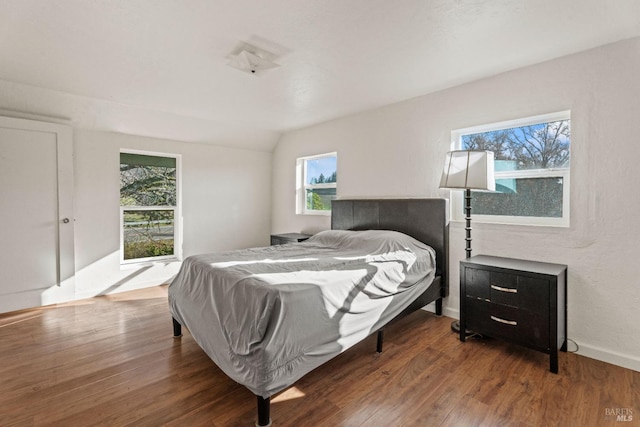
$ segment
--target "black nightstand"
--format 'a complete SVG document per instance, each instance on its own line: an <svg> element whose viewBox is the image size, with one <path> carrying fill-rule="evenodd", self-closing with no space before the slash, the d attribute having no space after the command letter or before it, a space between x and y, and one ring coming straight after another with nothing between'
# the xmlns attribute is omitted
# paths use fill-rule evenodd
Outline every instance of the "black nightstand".
<svg viewBox="0 0 640 427"><path fill-rule="evenodd" d="M567 269L566 265L480 255L461 260L460 267L461 299L460 304L460 341L466 341L465 329L488 336L502 339L550 354L550 371L558 373L558 350L567 351L567 309L566 301Z"/></svg>
<svg viewBox="0 0 640 427"><path fill-rule="evenodd" d="M298 233L285 233L281 234L271 234L271 245L279 245L283 244L301 242L311 237L311 235Z"/></svg>

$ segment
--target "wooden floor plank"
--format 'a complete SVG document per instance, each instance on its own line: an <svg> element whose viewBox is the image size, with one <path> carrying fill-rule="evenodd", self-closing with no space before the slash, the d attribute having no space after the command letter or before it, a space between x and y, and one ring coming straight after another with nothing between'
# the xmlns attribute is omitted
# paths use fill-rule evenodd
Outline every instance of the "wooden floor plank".
<svg viewBox="0 0 640 427"><path fill-rule="evenodd" d="M419 311L386 329L384 352L376 354L374 335L312 372L272 399L273 426L321 425L326 426L455 426L640 425L640 373L569 353L560 353L559 374L549 373L547 355L492 339L470 339L462 344L450 330L450 319ZM183 338L173 339L165 285L142 290L0 315L0 426L89 426L93 425L140 426L250 426L255 423L256 396L224 375L197 345L185 329ZM623 423L607 415L616 409L629 411L634 419Z"/></svg>

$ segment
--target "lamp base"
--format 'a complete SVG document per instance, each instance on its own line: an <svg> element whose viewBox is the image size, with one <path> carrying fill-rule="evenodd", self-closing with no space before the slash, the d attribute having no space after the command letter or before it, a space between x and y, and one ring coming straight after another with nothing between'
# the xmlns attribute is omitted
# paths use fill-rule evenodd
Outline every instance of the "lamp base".
<svg viewBox="0 0 640 427"><path fill-rule="evenodd" d="M457 319L451 323L451 327L452 331L458 334L460 334L460 323ZM465 336L468 337L474 336L481 337L481 335L467 329L465 331Z"/></svg>

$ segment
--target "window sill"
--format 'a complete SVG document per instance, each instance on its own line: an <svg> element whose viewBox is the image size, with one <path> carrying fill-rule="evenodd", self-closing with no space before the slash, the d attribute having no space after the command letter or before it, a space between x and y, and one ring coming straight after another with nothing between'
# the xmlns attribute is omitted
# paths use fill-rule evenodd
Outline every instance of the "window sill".
<svg viewBox="0 0 640 427"><path fill-rule="evenodd" d="M120 262L120 270L135 270L143 268L148 268L156 266L165 266L169 264L179 263L182 261L177 257L169 257L171 258L166 258L154 260L146 260L126 262Z"/></svg>
<svg viewBox="0 0 640 427"><path fill-rule="evenodd" d="M312 212L299 212L298 215L311 216L331 216L331 211L316 211Z"/></svg>
<svg viewBox="0 0 640 427"><path fill-rule="evenodd" d="M508 227L515 227L513 228L521 227L526 229L537 228L542 229L546 228L551 229L569 229L571 224L559 223L527 223L500 221L499 220L493 221L489 221L482 219L476 219L472 214L471 223L472 228L477 225L487 226ZM450 219L450 223L451 223L461 226L466 226L466 219Z"/></svg>

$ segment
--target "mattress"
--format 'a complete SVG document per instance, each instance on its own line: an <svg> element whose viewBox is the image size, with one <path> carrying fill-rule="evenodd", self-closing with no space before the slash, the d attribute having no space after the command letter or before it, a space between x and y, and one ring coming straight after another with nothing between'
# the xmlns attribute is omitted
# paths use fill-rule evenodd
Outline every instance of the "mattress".
<svg viewBox="0 0 640 427"><path fill-rule="evenodd" d="M317 234L305 242L200 255L188 257L169 287L169 305L172 316L189 331L195 340L206 353L227 375L259 396L266 398L289 386L306 373L344 351L388 323L431 285L435 274L435 251L427 245L399 232L380 230L355 231L327 230Z"/></svg>

